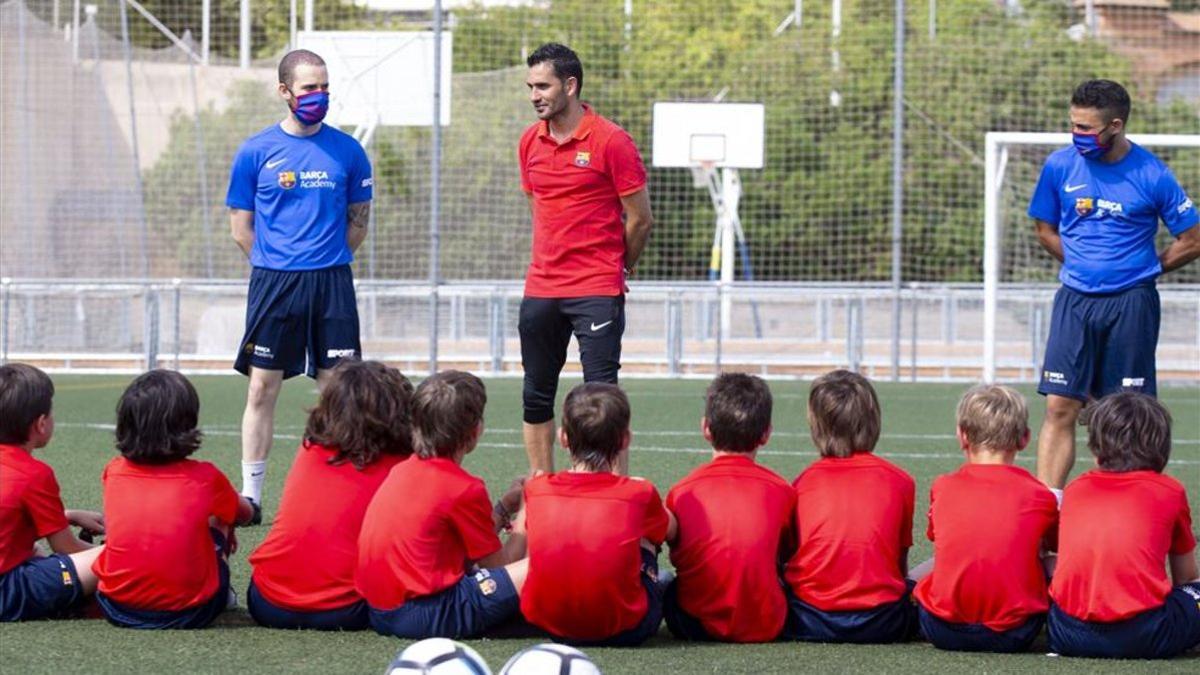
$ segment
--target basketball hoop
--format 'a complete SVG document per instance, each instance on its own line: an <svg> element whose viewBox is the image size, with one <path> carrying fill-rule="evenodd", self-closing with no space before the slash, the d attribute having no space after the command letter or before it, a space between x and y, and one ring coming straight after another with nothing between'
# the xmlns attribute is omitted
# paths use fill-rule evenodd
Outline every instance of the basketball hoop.
<svg viewBox="0 0 1200 675"><path fill-rule="evenodd" d="M693 179L693 187L698 189L707 187L711 183L712 177L715 173L716 169L716 162L712 160L704 160L693 163L689 168Z"/></svg>

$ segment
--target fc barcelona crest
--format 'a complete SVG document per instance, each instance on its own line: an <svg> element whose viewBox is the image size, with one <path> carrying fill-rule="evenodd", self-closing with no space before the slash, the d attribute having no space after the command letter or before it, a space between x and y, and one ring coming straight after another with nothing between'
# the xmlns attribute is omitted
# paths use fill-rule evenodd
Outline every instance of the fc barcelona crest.
<svg viewBox="0 0 1200 675"><path fill-rule="evenodd" d="M296 175L294 171L283 171L278 174L278 185L284 189L292 189L296 184Z"/></svg>
<svg viewBox="0 0 1200 675"><path fill-rule="evenodd" d="M590 152L580 151L576 155L574 161L575 166L586 167L590 165Z"/></svg>
<svg viewBox="0 0 1200 675"><path fill-rule="evenodd" d="M1088 197L1081 197L1076 199L1075 204L1075 212L1081 217L1087 216L1089 214L1094 210L1094 203L1092 198Z"/></svg>

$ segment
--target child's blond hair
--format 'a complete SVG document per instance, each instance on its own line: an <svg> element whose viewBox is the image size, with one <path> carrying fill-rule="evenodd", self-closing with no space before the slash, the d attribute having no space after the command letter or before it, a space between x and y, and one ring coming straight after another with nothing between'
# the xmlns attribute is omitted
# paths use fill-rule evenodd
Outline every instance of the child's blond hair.
<svg viewBox="0 0 1200 675"><path fill-rule="evenodd" d="M986 447L998 451L1019 450L1025 445L1028 428L1028 408L1024 397L1012 388L1000 385L977 385L964 393L957 407L957 425L962 431L968 444L972 447Z"/></svg>

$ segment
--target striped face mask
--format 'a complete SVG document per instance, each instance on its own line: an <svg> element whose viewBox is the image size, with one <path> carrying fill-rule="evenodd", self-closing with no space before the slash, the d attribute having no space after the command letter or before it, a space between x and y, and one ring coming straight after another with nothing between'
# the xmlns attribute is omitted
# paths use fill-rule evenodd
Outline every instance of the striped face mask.
<svg viewBox="0 0 1200 675"><path fill-rule="evenodd" d="M296 102L293 112L296 117L303 125L310 126L319 123L325 118L329 107L329 95L327 91L315 91L295 97Z"/></svg>
<svg viewBox="0 0 1200 675"><path fill-rule="evenodd" d="M1095 132L1089 133L1073 132L1073 143L1078 152L1086 159L1096 160L1104 156L1112 147L1111 141L1107 144L1102 144L1100 140L1100 134L1108 125Z"/></svg>

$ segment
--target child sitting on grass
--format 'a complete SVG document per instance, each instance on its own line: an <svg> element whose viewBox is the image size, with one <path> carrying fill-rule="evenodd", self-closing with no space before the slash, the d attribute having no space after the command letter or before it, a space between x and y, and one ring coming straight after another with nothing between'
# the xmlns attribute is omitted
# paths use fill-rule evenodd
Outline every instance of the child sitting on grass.
<svg viewBox="0 0 1200 675"><path fill-rule="evenodd" d="M207 627L231 602L227 557L236 547L233 531L234 524L247 524L254 513L251 503L237 492L223 473L213 464L188 458L201 446L201 431L197 428L200 403L195 388L182 374L165 370L152 370L135 379L122 395L117 407L116 445L121 455L108 463L102 476L107 533L105 547L93 567L99 579L97 599L108 622L121 627L156 629L186 629Z"/></svg>
<svg viewBox="0 0 1200 675"><path fill-rule="evenodd" d="M529 574L521 600L521 610L528 622L552 635L557 640L584 645L637 646L657 632L662 619L662 602L658 586L657 551L675 526L652 483L616 473L627 466L630 441L630 408L626 396L615 384L589 383L574 387L565 400L559 440L571 453L570 470L537 476L525 482L525 521L528 534Z"/></svg>
<svg viewBox="0 0 1200 675"><path fill-rule="evenodd" d="M104 533L103 517L97 512L65 510L53 469L33 456L33 450L45 447L54 434L54 418L52 410L53 383L43 371L25 364L14 363L0 366L0 622L62 617L82 604L96 589L96 578L91 569L92 563L102 550L79 540L69 527L75 525L96 533ZM54 553L48 556L38 555L35 550L36 540L45 537Z"/></svg>
<svg viewBox="0 0 1200 675"><path fill-rule="evenodd" d="M367 505L392 468L412 454L410 412L413 385L398 371L379 362L343 359L331 370L316 407L310 412L303 440L287 477L280 506L267 538L249 558L253 573L248 592L248 611L257 622L268 627L355 630L368 627L368 607L354 586L358 539Z"/></svg>
<svg viewBox="0 0 1200 675"><path fill-rule="evenodd" d="M916 616L906 580L908 550L911 546L915 482L905 471L872 453L881 430L881 411L876 394L866 377L839 369L817 378L809 389L808 416L812 439L822 457L804 470L792 484L796 493L797 549L784 570L790 605L783 637L808 641L870 643L887 643L908 639L915 633Z"/></svg>
<svg viewBox="0 0 1200 675"><path fill-rule="evenodd" d="M1171 658L1200 645L1200 576L1195 555L1196 544L1186 490L1178 480L1162 473L1168 462L1171 445L1171 418L1165 407L1153 397L1133 392L1120 392L1097 401L1088 422L1088 447L1095 457L1096 468L1079 476L1066 487L1061 508L1058 562L1050 588L1052 602L1047 619L1051 650L1063 655L1102 658Z"/></svg>
<svg viewBox="0 0 1200 675"><path fill-rule="evenodd" d="M368 604L370 624L380 634L415 639L438 637L457 639L476 637L516 615L525 578L524 537L519 527L503 546L498 535L520 503L520 485L514 486L493 508L484 482L461 467L464 457L475 448L483 431L483 416L487 398L483 381L467 372L444 371L426 378L415 391L412 406L413 444L417 456L396 465L378 489L366 510L359 538L355 585Z"/></svg>
<svg viewBox="0 0 1200 675"><path fill-rule="evenodd" d="M695 469L669 491L665 506L678 519L678 535L669 541L676 577L664 591L664 614L668 628L678 639L761 642L774 640L782 630L787 614L787 602L779 581L778 560L790 554L796 496L786 480L756 462L757 451L768 442L771 432L772 397L766 381L748 374L728 373L718 376L708 388L701 431L713 449L711 461Z"/></svg>
<svg viewBox="0 0 1200 675"><path fill-rule="evenodd" d="M1013 389L997 385L980 385L965 392L957 407L957 437L967 462L955 472L937 478L932 485L927 536L934 544L933 571L918 582L915 591L922 634L937 648L960 651L1025 652L1041 632L1048 607L1047 580L1041 557L1045 543L1052 545L1058 513L1055 496L1028 471L1014 464L1016 456L1029 442L1028 413L1025 399Z"/></svg>

